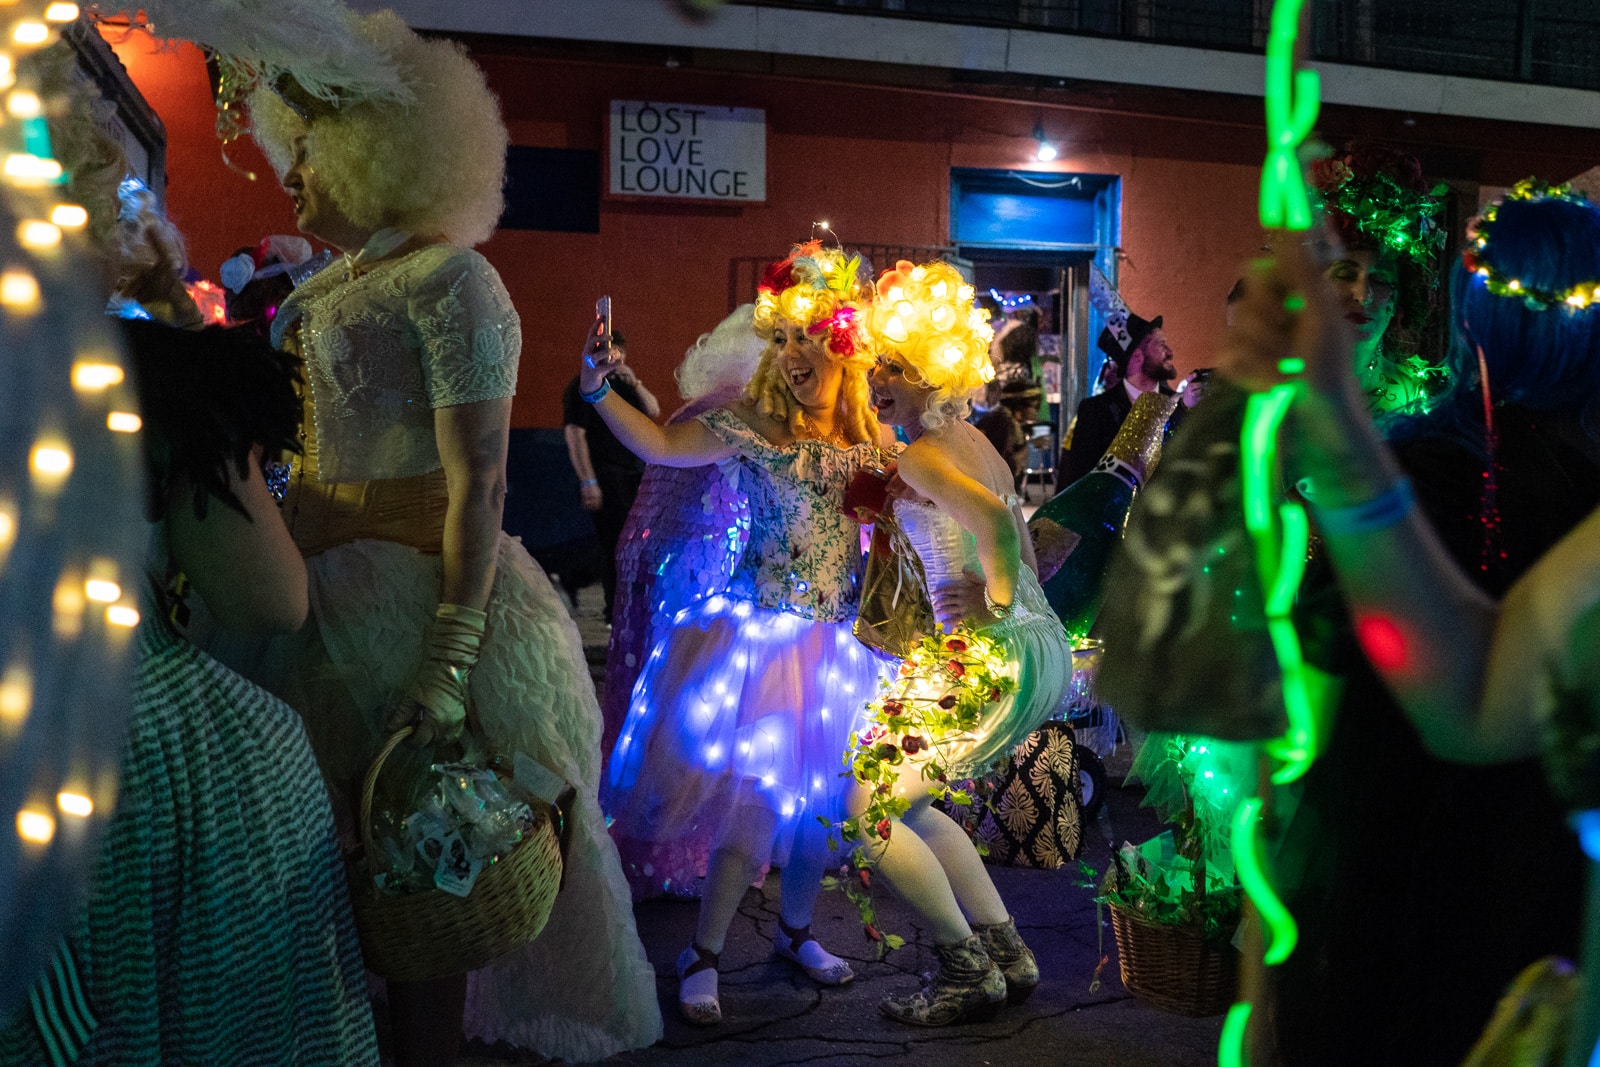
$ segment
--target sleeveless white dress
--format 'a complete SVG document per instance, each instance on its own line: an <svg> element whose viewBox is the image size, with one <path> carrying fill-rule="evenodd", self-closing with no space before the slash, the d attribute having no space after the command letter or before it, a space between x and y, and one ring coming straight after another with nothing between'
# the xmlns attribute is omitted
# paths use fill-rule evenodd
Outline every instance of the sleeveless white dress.
<svg viewBox="0 0 1600 1067"><path fill-rule="evenodd" d="M951 770L957 776L982 775L1050 717L1067 692L1072 670L1071 646L1061 622L1052 611L1032 569L1020 567L1011 614L978 632L1002 644L1017 690L986 711L978 728L967 741L940 746L941 755L950 761ZM891 516L923 566L930 593L943 584L965 583L964 570L982 573L973 536L931 502L894 498ZM1014 507L1016 499L1007 497L1005 503Z"/></svg>

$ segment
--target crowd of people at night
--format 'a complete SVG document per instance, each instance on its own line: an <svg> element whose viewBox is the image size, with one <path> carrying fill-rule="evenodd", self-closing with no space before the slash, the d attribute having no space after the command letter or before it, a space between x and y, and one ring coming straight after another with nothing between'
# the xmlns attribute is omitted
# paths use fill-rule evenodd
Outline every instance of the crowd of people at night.
<svg viewBox="0 0 1600 1067"><path fill-rule="evenodd" d="M605 303L557 383L579 507L593 517L612 653L598 694L566 599L502 521L523 328L511 292L479 251L502 217L508 135L500 104L467 49L382 12L351 19L352 35L393 68L393 87L366 95L303 84L289 68L235 98L305 237L267 237L224 264L229 325L211 325L182 286L183 240L95 122L89 88L35 56L65 188L90 218L78 286L96 308L109 299L140 405L149 530L117 799L65 931L15 960L0 1007L0 1065L212 1063L357 1064L450 1065L467 1039L582 1063L655 1044L665 1025L632 904L665 891L699 898L695 934L676 959L672 1009L696 1027L724 1023L718 968L740 900L767 869L782 871L774 954L818 986L848 986L856 970L812 933L813 908L825 884L888 888L928 932L937 968L874 1005L894 1023L939 1028L1014 1011L1040 987L1040 965L953 805L953 783L988 776L1067 705L1087 633L1069 632L1050 579L1088 558L1041 536L1023 495L1044 391L1033 372L1039 314L1008 317L950 262L872 262L843 243L771 234L773 259L743 303L685 354L676 412L645 387ZM1334 678L1309 770L1282 793L1270 840L1279 894L1300 925L1299 949L1271 974L1267 1039L1282 1064L1455 1064L1520 1034L1519 1064L1585 1063L1600 1034L1600 996L1566 966L1600 937L1585 855L1600 835L1600 208L1566 186L1521 182L1452 234L1445 192L1403 148L1358 144L1305 161L1318 223L1308 232L1273 232L1227 296L1228 334L1204 373L1180 377L1161 314L1113 313L1095 342L1106 369L1051 461L1060 493L1123 462L1117 445L1151 418L1168 466L1240 440L1223 414L1266 394L1288 397L1272 491L1311 517L1293 615L1308 666ZM363 947L394 935L397 911L363 904L428 865L422 890L465 904L548 808L561 877L540 930L470 969L369 978ZM503 810L518 827L498 854L473 852L500 781L518 785ZM1175 600L1165 627L1203 627L1214 617L1200 596ZM439 780L463 783L478 813L447 821ZM1537 983L1563 1010L1535 1027L1524 1002ZM1164 476L1143 469L1132 515ZM1502 875L1469 872L1491 843ZM647 309L634 309L628 332L645 345ZM0 569L12 530L0 497ZM1217 626L1210 641L1261 640Z"/></svg>

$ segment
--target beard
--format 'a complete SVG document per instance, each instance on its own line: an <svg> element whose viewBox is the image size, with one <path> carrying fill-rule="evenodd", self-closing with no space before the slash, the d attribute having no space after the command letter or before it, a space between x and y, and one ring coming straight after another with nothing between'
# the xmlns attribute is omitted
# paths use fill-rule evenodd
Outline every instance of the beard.
<svg viewBox="0 0 1600 1067"><path fill-rule="evenodd" d="M1168 382L1174 380L1179 376L1174 364L1170 362L1163 363L1146 366L1144 374L1151 379L1160 382Z"/></svg>

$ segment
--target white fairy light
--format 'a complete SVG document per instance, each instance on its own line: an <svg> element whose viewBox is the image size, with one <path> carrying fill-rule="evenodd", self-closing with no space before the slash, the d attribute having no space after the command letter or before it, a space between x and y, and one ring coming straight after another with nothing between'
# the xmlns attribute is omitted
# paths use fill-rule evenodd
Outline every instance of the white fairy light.
<svg viewBox="0 0 1600 1067"><path fill-rule="evenodd" d="M92 814L94 807L92 799L85 795L77 792L63 790L57 794L57 806L65 814L80 818L85 818Z"/></svg>
<svg viewBox="0 0 1600 1067"><path fill-rule="evenodd" d="M74 388L81 392L95 392L120 383L125 379L125 372L122 367L115 364L90 360L74 363L72 370L72 383Z"/></svg>
<svg viewBox="0 0 1600 1067"><path fill-rule="evenodd" d="M16 819L17 834L25 841L39 845L49 844L55 834L55 819L47 813L36 809L24 809L18 812Z"/></svg>

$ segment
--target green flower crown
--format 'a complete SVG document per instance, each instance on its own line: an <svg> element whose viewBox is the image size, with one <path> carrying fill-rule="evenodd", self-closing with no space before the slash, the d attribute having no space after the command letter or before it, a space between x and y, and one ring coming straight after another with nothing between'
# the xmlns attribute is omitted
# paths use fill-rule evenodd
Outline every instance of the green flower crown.
<svg viewBox="0 0 1600 1067"><path fill-rule="evenodd" d="M1441 264L1440 259L1447 237L1439 220L1449 189L1442 182L1421 193L1384 169L1353 168L1354 154L1318 161L1313 167L1313 184L1321 195L1324 208L1344 216L1338 223L1347 239L1358 234L1374 244L1398 254L1422 272L1430 289L1436 284Z"/></svg>
<svg viewBox="0 0 1600 1067"><path fill-rule="evenodd" d="M1469 225L1467 246L1461 254L1464 267L1482 280L1486 289L1493 295L1520 299L1530 310L1541 311L1559 307L1571 312L1582 311L1600 302L1600 279L1592 279L1558 291L1544 290L1502 273L1485 259L1500 204L1509 201L1533 202L1553 199L1582 204L1590 203L1584 195L1573 191L1568 184L1550 185L1529 177L1517 183L1502 199L1487 206L1478 218Z"/></svg>

